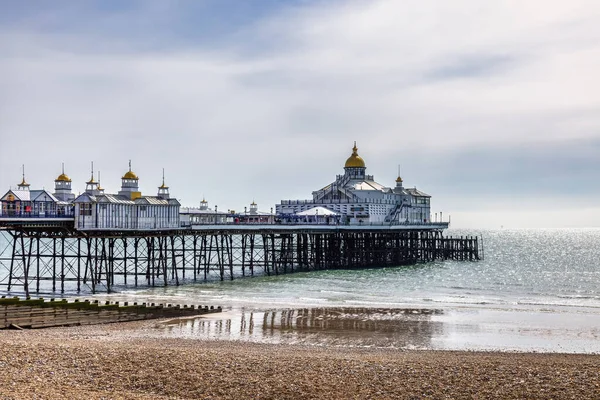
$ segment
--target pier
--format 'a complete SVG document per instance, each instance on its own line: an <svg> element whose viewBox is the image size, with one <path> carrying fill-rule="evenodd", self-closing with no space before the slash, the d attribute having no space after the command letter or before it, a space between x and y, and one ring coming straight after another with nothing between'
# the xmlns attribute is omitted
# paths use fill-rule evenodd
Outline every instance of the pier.
<svg viewBox="0 0 600 400"><path fill-rule="evenodd" d="M211 225L198 225L177 229L151 230L77 230L69 218L45 219L3 218L0 222L0 291L8 293L50 293L111 292L117 288L179 285L190 282L221 281L263 275L276 275L316 270L392 267L439 260L475 261L480 259L480 240L476 237L445 237L442 232L446 224L371 225L367 226L335 225L235 224Z"/></svg>
<svg viewBox="0 0 600 400"><path fill-rule="evenodd" d="M431 214L431 196L415 187L406 187L399 173L392 188L375 181L374 176L366 174L366 165L355 143L350 156L344 164L344 174L336 176L335 181L313 192L312 199L283 200L268 212L260 211L254 199L245 212L218 211L216 205L211 209L204 197L199 208L182 207L178 199L171 196L164 175L155 195L145 195L140 192L139 179L129 160L129 169L121 176L121 189L116 193L105 193L92 163L85 191L76 196L73 191L71 178L63 171L55 180L54 194L42 189L31 189L26 180L24 165L21 180L16 189L9 189L0 199L0 293L50 293L111 292L120 288L178 285L190 282L222 281L261 275L277 275L303 271L392 267L439 260L476 261L483 255L481 241L476 237L447 238L442 232L450 225L442 220L442 212Z"/></svg>

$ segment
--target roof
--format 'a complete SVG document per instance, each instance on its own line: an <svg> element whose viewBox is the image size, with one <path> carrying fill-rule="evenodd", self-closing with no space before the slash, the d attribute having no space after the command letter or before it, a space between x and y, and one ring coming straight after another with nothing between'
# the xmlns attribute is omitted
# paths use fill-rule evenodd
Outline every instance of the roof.
<svg viewBox="0 0 600 400"><path fill-rule="evenodd" d="M27 190L9 190L2 198L2 200L6 200L8 196L8 195L12 194L15 198L16 200L23 201L30 201L30 198L31 192Z"/></svg>
<svg viewBox="0 0 600 400"><path fill-rule="evenodd" d="M45 190L32 190L31 193L31 197L32 201L36 202L41 201L46 201L46 202L50 201L55 203L59 200L53 195Z"/></svg>
<svg viewBox="0 0 600 400"><path fill-rule="evenodd" d="M352 184L354 185L351 185L354 190L374 190L381 191L387 189L385 186L371 180L364 180L366 181L362 181Z"/></svg>
<svg viewBox="0 0 600 400"><path fill-rule="evenodd" d="M71 182L71 180L64 172L58 176L55 181L56 182L62 181L63 182Z"/></svg>
<svg viewBox="0 0 600 400"><path fill-rule="evenodd" d="M418 197L432 197L424 192L420 191L415 188L405 188L404 190L413 196Z"/></svg>
<svg viewBox="0 0 600 400"><path fill-rule="evenodd" d="M53 202L55 203L59 201L56 197L47 191L42 189L43 190L9 190L2 198L3 200L7 200L7 197L11 194L16 198L14 199L20 201L47 202Z"/></svg>
<svg viewBox="0 0 600 400"><path fill-rule="evenodd" d="M339 214L335 212L324 207L318 206L317 206L301 212L296 213L296 215L301 216L315 216L320 215L324 216L335 215L339 215Z"/></svg>
<svg viewBox="0 0 600 400"><path fill-rule="evenodd" d="M130 170L123 175L122 179L130 179L137 180L139 179L137 175Z"/></svg>
<svg viewBox="0 0 600 400"><path fill-rule="evenodd" d="M81 195L77 196L73 202L76 203L86 203L95 202L97 201L97 197L93 195L86 193L82 193Z"/></svg>
<svg viewBox="0 0 600 400"><path fill-rule="evenodd" d="M219 214L229 214L229 213L222 211L216 211L212 209L203 209L188 207L180 207L180 214L206 214L210 215Z"/></svg>

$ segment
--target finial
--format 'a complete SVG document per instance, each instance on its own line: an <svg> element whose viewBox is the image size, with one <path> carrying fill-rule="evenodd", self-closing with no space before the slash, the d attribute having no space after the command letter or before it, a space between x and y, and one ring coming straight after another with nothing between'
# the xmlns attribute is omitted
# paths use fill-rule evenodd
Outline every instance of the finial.
<svg viewBox="0 0 600 400"><path fill-rule="evenodd" d="M64 161L62 164L62 174L64 174Z"/></svg>
<svg viewBox="0 0 600 400"><path fill-rule="evenodd" d="M89 182L86 182L91 184L95 183L94 178L94 168L93 170L94 166L93 161L91 161L91 177Z"/></svg>
<svg viewBox="0 0 600 400"><path fill-rule="evenodd" d="M98 171L97 177L98 175L97 189L98 191L103 192L104 189L101 186L100 182L101 176L100 171Z"/></svg>
<svg viewBox="0 0 600 400"><path fill-rule="evenodd" d="M131 158L129 161L129 170L131 173Z"/></svg>
<svg viewBox="0 0 600 400"><path fill-rule="evenodd" d="M165 175L164 171L165 171L163 167L162 172L162 184L164 187L165 183Z"/></svg>
<svg viewBox="0 0 600 400"><path fill-rule="evenodd" d="M20 185L17 186L25 187L29 186L25 179L25 167L23 163L22 168L22 181Z"/></svg>

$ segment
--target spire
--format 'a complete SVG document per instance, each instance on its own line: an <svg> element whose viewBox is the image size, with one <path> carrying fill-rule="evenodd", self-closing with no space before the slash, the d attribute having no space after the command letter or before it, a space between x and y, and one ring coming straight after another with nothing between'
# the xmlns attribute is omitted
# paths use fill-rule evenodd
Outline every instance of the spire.
<svg viewBox="0 0 600 400"><path fill-rule="evenodd" d="M99 184L95 181L94 177L93 160L91 163L91 175L90 179L86 184L86 191L88 194L97 195Z"/></svg>
<svg viewBox="0 0 600 400"><path fill-rule="evenodd" d="M99 170L97 174L98 178L98 181L97 179L98 183L97 190L101 192L105 191L104 190L101 186L101 175L100 171Z"/></svg>
<svg viewBox="0 0 600 400"><path fill-rule="evenodd" d="M90 181L87 182L87 184L94 184L96 183L94 179L94 171L93 160L91 163L91 176Z"/></svg>
<svg viewBox="0 0 600 400"><path fill-rule="evenodd" d="M22 182L19 184L18 185L19 190L29 190L29 186L31 186L26 182L25 175L25 167L23 163L22 168Z"/></svg>
<svg viewBox="0 0 600 400"><path fill-rule="evenodd" d="M403 181L401 177L401 169L399 164L398 166L398 176L396 180L397 186L402 186L402 183Z"/></svg>
<svg viewBox="0 0 600 400"><path fill-rule="evenodd" d="M168 188L165 184L165 178L164 167L162 170L162 185L158 188L161 189L168 189Z"/></svg>

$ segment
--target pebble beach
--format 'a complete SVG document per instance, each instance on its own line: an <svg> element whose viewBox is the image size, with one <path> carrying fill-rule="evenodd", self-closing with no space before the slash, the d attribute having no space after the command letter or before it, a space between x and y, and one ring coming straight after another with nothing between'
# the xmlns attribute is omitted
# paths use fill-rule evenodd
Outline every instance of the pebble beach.
<svg viewBox="0 0 600 400"><path fill-rule="evenodd" d="M156 321L117 324L0 332L0 399L329 399L577 399L597 399L600 395L600 355L549 354L535 353L442 351L252 343L236 341L210 340L158 337L152 334Z"/></svg>

